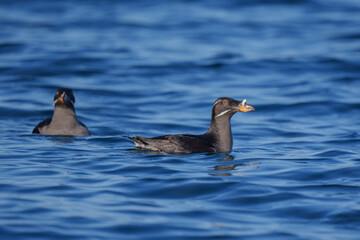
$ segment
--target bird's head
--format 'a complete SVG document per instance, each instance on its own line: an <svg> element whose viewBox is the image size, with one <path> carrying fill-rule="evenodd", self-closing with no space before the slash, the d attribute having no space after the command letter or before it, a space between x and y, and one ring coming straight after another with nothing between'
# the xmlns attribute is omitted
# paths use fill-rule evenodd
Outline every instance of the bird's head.
<svg viewBox="0 0 360 240"><path fill-rule="evenodd" d="M245 99L241 101L240 101L227 97L221 97L216 100L213 106L212 112L212 116L213 118L230 117L237 112L242 111L240 112L245 112L254 111L255 109L254 107L246 103L248 101Z"/></svg>
<svg viewBox="0 0 360 240"><path fill-rule="evenodd" d="M58 106L69 107L74 108L75 100L75 98L71 89L67 88L59 88L56 93L54 97L54 101L53 104L54 106Z"/></svg>

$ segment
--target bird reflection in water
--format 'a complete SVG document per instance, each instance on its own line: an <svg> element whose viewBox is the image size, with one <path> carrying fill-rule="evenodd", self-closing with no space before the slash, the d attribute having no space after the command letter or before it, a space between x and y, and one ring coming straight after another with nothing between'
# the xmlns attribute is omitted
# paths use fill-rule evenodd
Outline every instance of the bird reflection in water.
<svg viewBox="0 0 360 240"><path fill-rule="evenodd" d="M225 165L218 165L214 166L214 170L218 172L214 173L210 173L210 175L217 176L231 176L235 174L233 173L237 173L234 175L243 175L247 174L246 172L250 170L249 167L253 167L256 169L260 167L261 162L256 162L250 161L246 163L227 164ZM234 156L232 155L225 155L227 156L219 160L219 161L224 162L230 162L234 160ZM230 171L234 171L234 170L237 170L231 174Z"/></svg>
<svg viewBox="0 0 360 240"><path fill-rule="evenodd" d="M74 140L79 139L78 137L69 135L57 135L53 136L48 136L49 140L57 144L70 144L74 142Z"/></svg>

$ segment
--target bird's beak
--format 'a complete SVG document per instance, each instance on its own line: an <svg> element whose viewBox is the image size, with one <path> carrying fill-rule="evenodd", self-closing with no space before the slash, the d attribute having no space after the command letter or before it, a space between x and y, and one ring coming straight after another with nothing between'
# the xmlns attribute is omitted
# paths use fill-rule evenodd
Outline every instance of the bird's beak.
<svg viewBox="0 0 360 240"><path fill-rule="evenodd" d="M66 95L64 91L61 96L54 101L53 105L54 105L59 101L62 103L64 103L65 99L64 101L64 98L68 99L67 95Z"/></svg>
<svg viewBox="0 0 360 240"><path fill-rule="evenodd" d="M254 107L248 104L246 104L247 101L248 100L244 99L237 108L239 111L244 112L254 111L255 109Z"/></svg>

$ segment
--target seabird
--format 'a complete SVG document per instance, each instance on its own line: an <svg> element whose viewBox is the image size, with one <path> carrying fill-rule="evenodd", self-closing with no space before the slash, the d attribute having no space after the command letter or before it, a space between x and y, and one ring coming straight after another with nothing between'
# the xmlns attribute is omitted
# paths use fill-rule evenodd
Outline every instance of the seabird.
<svg viewBox="0 0 360 240"><path fill-rule="evenodd" d="M53 135L67 135L86 136L90 135L90 133L86 126L78 120L76 115L74 106L75 102L75 98L71 89L67 88L59 88L54 96L54 100L53 104L55 107L52 118L48 118L39 123L34 129L32 133L38 134Z"/></svg>
<svg viewBox="0 0 360 240"><path fill-rule="evenodd" d="M256 110L253 106L246 104L247 100L238 101L228 97L220 97L214 103L212 109L212 114L210 126L207 132L201 135L182 134L172 135L167 135L150 138L139 136L131 137L123 136L130 139L134 142L136 147L154 151L158 151L167 153L180 154L208 152L227 153L231 151L233 143L230 121L231 117L237 112L247 112Z"/></svg>

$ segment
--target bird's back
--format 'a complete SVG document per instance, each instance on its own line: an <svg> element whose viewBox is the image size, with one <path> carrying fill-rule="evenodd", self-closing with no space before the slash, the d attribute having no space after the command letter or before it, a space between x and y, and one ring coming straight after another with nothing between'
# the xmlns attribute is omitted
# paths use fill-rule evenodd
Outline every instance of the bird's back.
<svg viewBox="0 0 360 240"><path fill-rule="evenodd" d="M209 152L214 152L215 150L213 144L209 138L204 138L204 135L198 135L183 134L179 135L168 135L160 136L152 138L148 138L139 136L133 137L127 137L132 140L133 140L136 146L142 148L155 151L160 151L168 153L186 153Z"/></svg>

